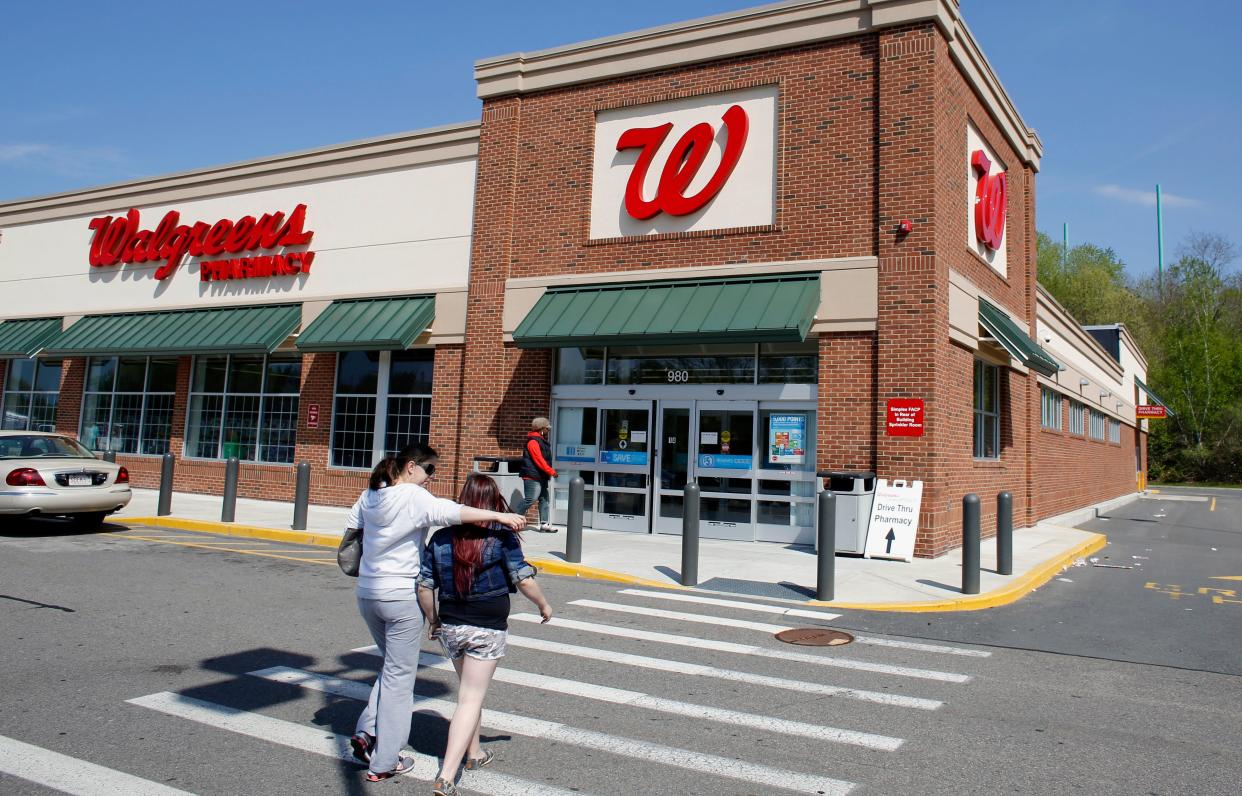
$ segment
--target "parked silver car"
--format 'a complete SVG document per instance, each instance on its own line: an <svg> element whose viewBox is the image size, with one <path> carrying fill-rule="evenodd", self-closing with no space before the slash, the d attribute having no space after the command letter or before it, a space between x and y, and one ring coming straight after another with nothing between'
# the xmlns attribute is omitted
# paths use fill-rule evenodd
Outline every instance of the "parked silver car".
<svg viewBox="0 0 1242 796"><path fill-rule="evenodd" d="M86 526L99 526L107 515L126 507L132 498L128 472L125 467L97 459L92 452L70 437L54 433L19 431L0 431L0 475L5 480L0 487L0 518L19 516L67 516Z"/></svg>

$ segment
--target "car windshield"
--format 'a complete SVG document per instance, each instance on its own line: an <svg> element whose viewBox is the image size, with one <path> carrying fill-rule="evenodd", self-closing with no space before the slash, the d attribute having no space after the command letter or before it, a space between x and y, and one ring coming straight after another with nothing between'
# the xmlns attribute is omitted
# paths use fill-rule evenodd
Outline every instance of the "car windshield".
<svg viewBox="0 0 1242 796"><path fill-rule="evenodd" d="M91 452L74 440L67 437L42 435L0 435L0 459L63 458L96 458Z"/></svg>

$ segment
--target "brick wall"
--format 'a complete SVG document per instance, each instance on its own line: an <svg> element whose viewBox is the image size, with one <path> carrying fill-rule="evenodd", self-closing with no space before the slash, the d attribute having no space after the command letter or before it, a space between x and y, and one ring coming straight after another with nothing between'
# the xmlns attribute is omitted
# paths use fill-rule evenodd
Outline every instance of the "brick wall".
<svg viewBox="0 0 1242 796"><path fill-rule="evenodd" d="M1141 470L1146 471L1146 434L1125 423L1121 425L1120 444L1092 439L1089 435L1076 435L1069 432L1069 402L1061 400L1062 430L1056 431L1042 428L1037 417L1033 486L1035 518L1040 519L1061 514L1086 505L1107 500L1135 491L1137 487L1136 434L1141 447Z"/></svg>

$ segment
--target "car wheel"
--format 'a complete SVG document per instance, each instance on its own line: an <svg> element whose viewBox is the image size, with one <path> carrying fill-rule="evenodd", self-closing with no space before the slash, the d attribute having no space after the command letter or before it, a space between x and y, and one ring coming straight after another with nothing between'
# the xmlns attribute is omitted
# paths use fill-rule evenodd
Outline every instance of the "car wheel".
<svg viewBox="0 0 1242 796"><path fill-rule="evenodd" d="M78 514L72 516L73 523L78 527L83 528L97 528L102 525L107 514L104 512L94 512L90 513Z"/></svg>

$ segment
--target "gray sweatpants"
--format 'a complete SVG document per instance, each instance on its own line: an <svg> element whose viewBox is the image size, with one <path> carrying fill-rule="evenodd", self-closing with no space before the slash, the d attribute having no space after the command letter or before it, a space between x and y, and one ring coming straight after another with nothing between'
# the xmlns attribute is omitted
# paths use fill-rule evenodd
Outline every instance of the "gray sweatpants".
<svg viewBox="0 0 1242 796"><path fill-rule="evenodd" d="M382 670L371 690L369 700L357 723L356 732L365 732L377 737L376 746L371 756L370 771L384 774L396 767L400 752L409 741L413 703L412 695L416 677L421 643L422 614L416 599L402 600L373 600L359 597L357 601L360 612L383 657Z"/></svg>

